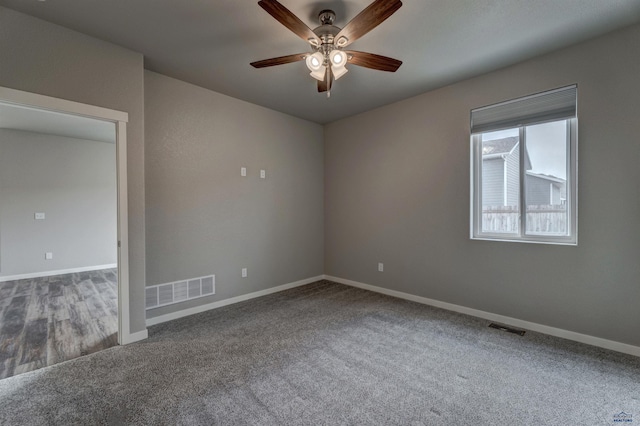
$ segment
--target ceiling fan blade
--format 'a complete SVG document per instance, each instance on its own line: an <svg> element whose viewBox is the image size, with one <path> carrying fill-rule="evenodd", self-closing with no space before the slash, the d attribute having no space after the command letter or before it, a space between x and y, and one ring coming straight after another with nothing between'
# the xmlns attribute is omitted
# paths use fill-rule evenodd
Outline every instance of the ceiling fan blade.
<svg viewBox="0 0 640 426"><path fill-rule="evenodd" d="M305 59L308 53L300 53L278 57L257 61L250 63L253 67L258 68L268 67L301 61Z"/></svg>
<svg viewBox="0 0 640 426"><path fill-rule="evenodd" d="M325 78L323 81L318 81L318 92L326 92L330 90L331 88L333 77L330 67L327 67Z"/></svg>
<svg viewBox="0 0 640 426"><path fill-rule="evenodd" d="M380 55L365 52L353 51L344 51L348 56L348 62L352 64L372 69L383 71L394 72L402 65L402 61Z"/></svg>
<svg viewBox="0 0 640 426"><path fill-rule="evenodd" d="M268 13L286 27L304 40L315 46L320 45L320 41L314 32L296 16L290 11L276 0L261 0L257 3Z"/></svg>
<svg viewBox="0 0 640 426"><path fill-rule="evenodd" d="M354 18L335 36L336 44L340 47L344 47L350 44L370 31L392 15L396 11L402 6L401 0L376 0Z"/></svg>

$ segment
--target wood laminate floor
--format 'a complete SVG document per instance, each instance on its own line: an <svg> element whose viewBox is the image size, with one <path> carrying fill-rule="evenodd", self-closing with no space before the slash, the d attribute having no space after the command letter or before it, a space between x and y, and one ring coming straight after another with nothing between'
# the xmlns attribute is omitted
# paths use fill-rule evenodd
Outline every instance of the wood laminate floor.
<svg viewBox="0 0 640 426"><path fill-rule="evenodd" d="M40 368L108 348L117 345L117 269L102 270L12 281L0 283L0 379Z"/></svg>

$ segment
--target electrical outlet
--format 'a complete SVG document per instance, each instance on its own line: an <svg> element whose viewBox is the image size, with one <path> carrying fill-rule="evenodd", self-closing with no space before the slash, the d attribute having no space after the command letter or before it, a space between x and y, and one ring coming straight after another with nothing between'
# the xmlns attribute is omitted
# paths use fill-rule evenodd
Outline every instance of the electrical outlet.
<svg viewBox="0 0 640 426"><path fill-rule="evenodd" d="M53 258L53 253L51 252L46 252L45 255L45 260L52 260Z"/></svg>
<svg viewBox="0 0 640 426"><path fill-rule="evenodd" d="M379 272L383 272L384 270L384 264L382 263L378 263L378 270Z"/></svg>
<svg viewBox="0 0 640 426"><path fill-rule="evenodd" d="M248 276L248 272L247 268L242 268L241 273L242 278L246 278Z"/></svg>
<svg viewBox="0 0 640 426"><path fill-rule="evenodd" d="M265 179L266 177L266 171L264 170L260 170L260 177L261 179Z"/></svg>
<svg viewBox="0 0 640 426"><path fill-rule="evenodd" d="M242 177L246 177L247 175L247 171L246 167L241 167L241 175Z"/></svg>
<svg viewBox="0 0 640 426"><path fill-rule="evenodd" d="M37 220L44 220L45 218L45 213L43 212L36 212L34 215L34 219Z"/></svg>

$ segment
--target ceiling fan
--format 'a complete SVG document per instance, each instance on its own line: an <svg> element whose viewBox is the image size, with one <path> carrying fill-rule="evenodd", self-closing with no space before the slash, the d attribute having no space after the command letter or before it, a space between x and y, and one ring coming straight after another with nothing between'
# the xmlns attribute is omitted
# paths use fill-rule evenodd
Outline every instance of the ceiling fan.
<svg viewBox="0 0 640 426"><path fill-rule="evenodd" d="M395 72L401 65L402 61L375 54L343 49L370 31L388 18L402 6L402 2L398 0L376 0L361 12L342 29L333 25L336 14L331 10L323 10L317 15L321 25L312 30L290 11L276 0L260 0L258 3L263 9L291 31L310 44L312 51L273 58L250 63L253 67L260 68L290 63L305 60L311 76L318 81L318 92L326 92L329 98L333 80L337 80L349 70L344 66L348 63L376 70Z"/></svg>

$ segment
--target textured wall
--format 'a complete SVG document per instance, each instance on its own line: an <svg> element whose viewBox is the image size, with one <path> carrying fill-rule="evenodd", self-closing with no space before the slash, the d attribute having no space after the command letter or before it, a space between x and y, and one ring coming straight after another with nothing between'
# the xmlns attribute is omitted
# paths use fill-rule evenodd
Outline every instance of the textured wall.
<svg viewBox="0 0 640 426"><path fill-rule="evenodd" d="M640 25L635 26L519 64L325 126L325 273L336 276L633 345L640 346L640 312L632 302L640 300L640 216L638 118L640 107ZM578 83L579 147L579 242L578 247L469 240L470 185L469 112L473 108L574 83ZM376 262L385 262L385 272L377 273Z"/></svg>
<svg viewBox="0 0 640 426"><path fill-rule="evenodd" d="M145 257L144 219L144 110L143 57L139 54L114 45L8 9L0 6L0 86L51 96L126 112L130 115L127 129L129 236L130 309L131 333L145 329L144 309Z"/></svg>
<svg viewBox="0 0 640 426"><path fill-rule="evenodd" d="M20 131L0 129L0 247L0 277L14 275L117 263L117 224L116 151L114 144ZM45 212L46 220L34 220L34 212ZM45 252L53 252L53 260L45 260Z"/></svg>
<svg viewBox="0 0 640 426"><path fill-rule="evenodd" d="M148 311L151 317L312 277L323 273L323 128L319 125L241 101L145 70L145 86L147 283L151 285L211 274L216 274L216 295ZM242 280L240 273L243 267L248 267L249 277ZM240 167L248 168L248 177L240 177ZM266 180L259 179L259 169L266 169Z"/></svg>

